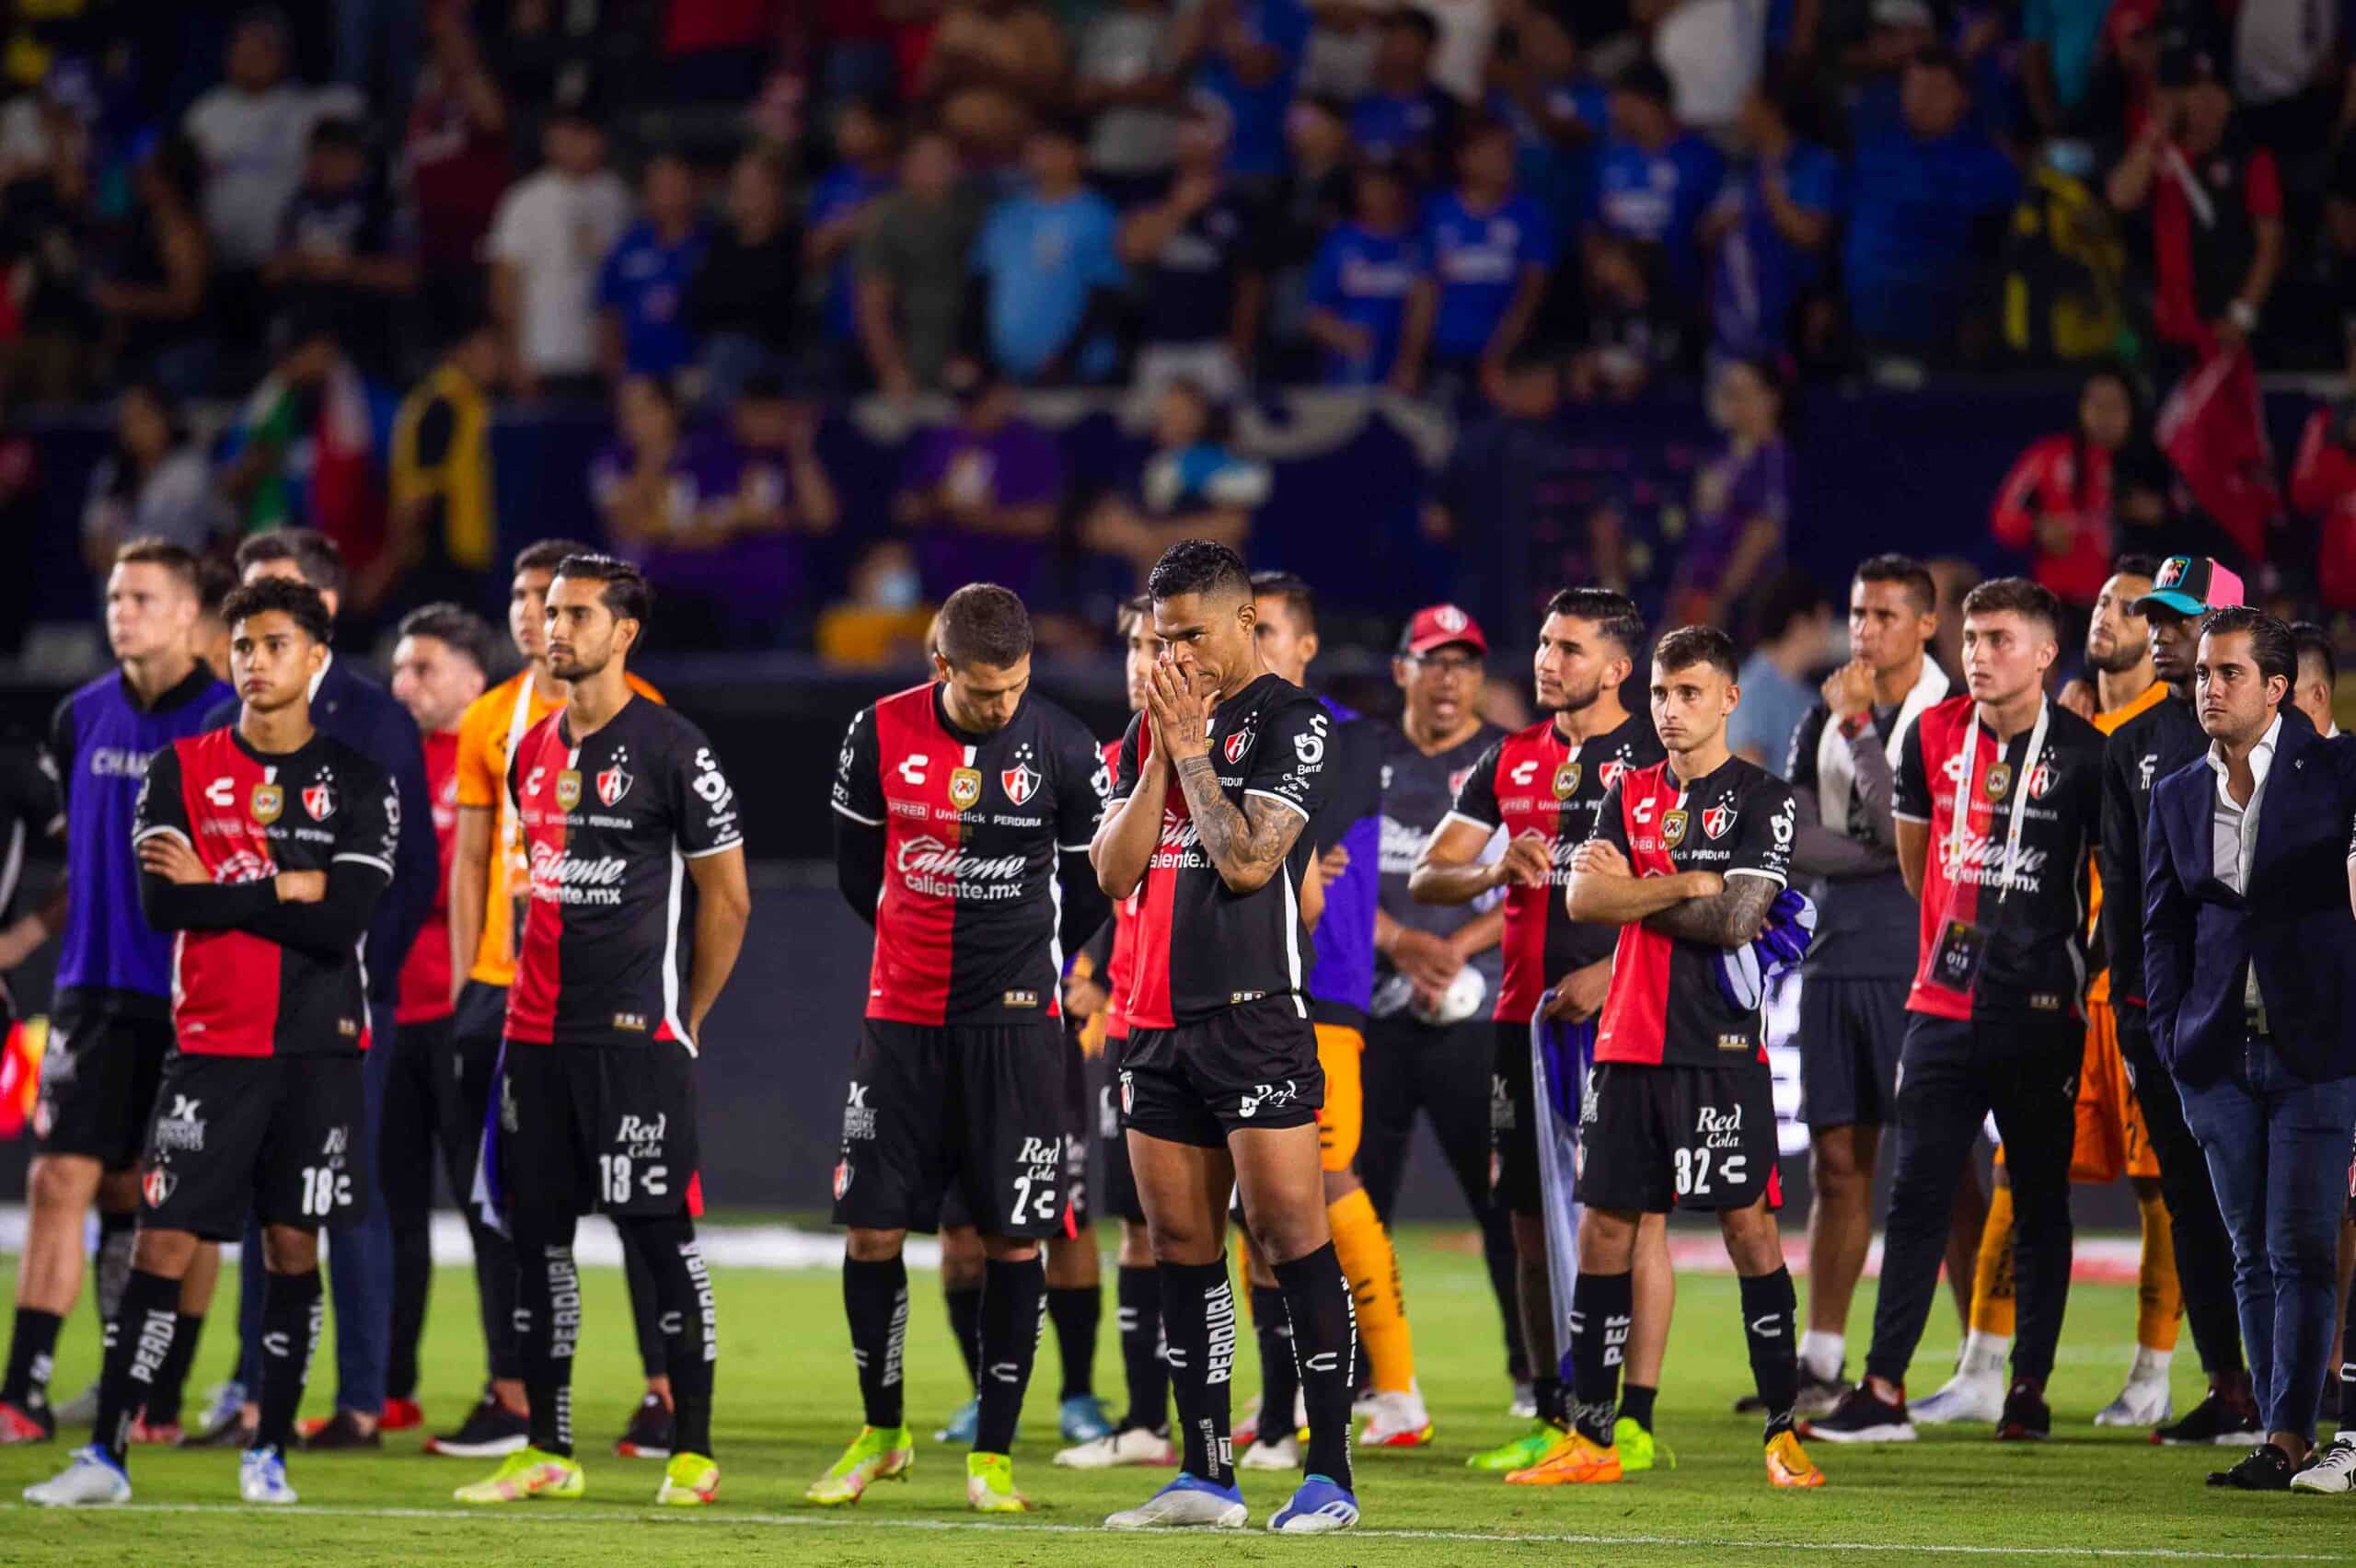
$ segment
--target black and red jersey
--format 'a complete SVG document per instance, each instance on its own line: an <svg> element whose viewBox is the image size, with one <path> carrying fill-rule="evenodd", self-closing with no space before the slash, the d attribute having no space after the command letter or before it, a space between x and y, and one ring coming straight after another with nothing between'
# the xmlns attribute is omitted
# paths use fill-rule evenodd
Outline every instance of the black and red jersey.
<svg viewBox="0 0 2356 1568"><path fill-rule="evenodd" d="M1966 693L1925 709L1901 746L1895 785L1894 815L1926 826L1929 841L1923 875L1918 964L1907 1004L1909 1009L1958 1020L1997 1013L2079 1011L2087 979L2085 935L2089 858L2100 843L2105 735L2093 724L2049 700L2040 724L1999 743Z"/></svg>
<svg viewBox="0 0 2356 1568"><path fill-rule="evenodd" d="M993 1026L1059 1015L1063 912L1068 895L1078 894L1102 911L1086 853L1103 810L1105 782L1097 744L1077 720L1036 694L1026 695L1011 721L993 734L967 733L951 721L936 682L887 697L854 717L840 753L832 804L839 818L863 831L837 833L838 857L870 863L842 866L846 887L873 885L875 937L866 1017L907 1023Z"/></svg>
<svg viewBox="0 0 2356 1568"><path fill-rule="evenodd" d="M618 1045L676 1041L695 1048L681 1012L690 953L694 895L685 862L739 847L743 837L734 793L701 731L673 709L634 695L601 728L579 742L571 733L569 709L560 709L528 730L509 760L505 784L516 810L529 870L529 894L505 1025L510 1039L537 1043Z"/></svg>
<svg viewBox="0 0 2356 1568"><path fill-rule="evenodd" d="M1203 848L1184 791L1174 778L1169 783L1160 841L1136 893L1135 961L1126 1014L1130 1030L1173 1028L1263 997L1290 996L1302 1018L1310 1017L1305 990L1314 951L1299 905L1299 887L1316 849L1307 831L1297 836L1281 869L1254 893L1231 892ZM1208 753L1224 795L1240 812L1253 797L1269 800L1310 821L1324 800L1326 755L1335 721L1317 697L1268 673L1215 709L1208 721ZM1147 721L1139 714L1123 738L1113 791L1115 803L1133 794L1152 755Z"/></svg>
<svg viewBox="0 0 2356 1568"><path fill-rule="evenodd" d="M1475 761L1459 790L1449 816L1487 830L1502 829L1509 839L1533 835L1549 847L1553 869L1546 886L1506 888L1503 939L1504 972L1493 1015L1497 1020L1528 1022L1549 986L1574 970L1599 962L1612 953L1615 935L1611 928L1572 921L1565 905L1572 853L1596 832L1605 793L1630 769L1657 763L1664 755L1646 718L1632 714L1612 731L1576 744L1565 737L1553 717L1502 737Z"/></svg>
<svg viewBox="0 0 2356 1568"><path fill-rule="evenodd" d="M1669 760L1626 772L1613 788L1600 811L1597 836L1620 848L1639 878L1706 870L1728 879L1755 875L1786 885L1796 822L1796 800L1783 780L1739 757L1731 757L1710 773L1689 782L1675 778ZM1762 1009L1739 1007L1724 994L1715 973L1724 949L1660 933L1637 923L1619 928L1611 986L1600 1023L1595 1061L1715 1067L1756 1060L1764 1072Z"/></svg>
<svg viewBox="0 0 2356 1568"><path fill-rule="evenodd" d="M1112 917L1114 930L1103 978L1107 998L1103 1010L1105 1036L1109 1040L1126 1040L1130 1031L1126 1009L1136 965L1136 928L1140 890L1114 905ZM1103 742L1102 783L1108 797L1118 771L1122 740Z"/></svg>
<svg viewBox="0 0 2356 1568"><path fill-rule="evenodd" d="M174 933L171 1010L179 1050L193 1055L240 1056L357 1054L370 1044L362 939L328 950L285 941L250 928L300 922L305 905L278 903L260 887L285 870L380 876L377 894L392 878L401 807L388 773L352 749L321 732L288 754L256 753L233 727L175 741L150 760L135 812L133 843L166 835L189 842L218 888L254 886L258 915L220 928L182 928Z"/></svg>

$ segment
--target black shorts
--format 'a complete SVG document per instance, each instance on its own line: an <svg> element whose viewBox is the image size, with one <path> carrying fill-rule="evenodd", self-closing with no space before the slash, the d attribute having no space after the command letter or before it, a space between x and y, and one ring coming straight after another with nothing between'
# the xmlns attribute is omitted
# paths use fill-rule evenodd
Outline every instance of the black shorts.
<svg viewBox="0 0 2356 1568"><path fill-rule="evenodd" d="M699 1159L692 1057L683 1046L669 1043L618 1046L545 1044L508 1041L500 1086L500 1167L506 1201L515 1213L579 1216L595 1212L620 1217L661 1217L687 1214Z"/></svg>
<svg viewBox="0 0 2356 1568"><path fill-rule="evenodd" d="M1800 1055L1801 1099L1799 1119L1817 1131L1852 1124L1888 1124L1895 1120L1896 1080L1907 1024L1905 1002L1911 983L1907 980L1808 976L1801 981L1797 1045Z"/></svg>
<svg viewBox="0 0 2356 1568"><path fill-rule="evenodd" d="M859 1228L932 1231L937 1226L966 1223L992 1236L1036 1239L1065 1233L1066 1039L1055 1020L1000 1026L931 1026L871 1019L864 1021L846 1098L839 1158L833 1182L835 1224ZM943 1202L953 1192L963 1209Z"/></svg>
<svg viewBox="0 0 2356 1568"><path fill-rule="evenodd" d="M106 1170L129 1170L139 1161L166 1062L177 1043L169 1019L127 1015L100 1005L86 1009L69 1002L53 1017L40 1069L33 1124L36 1155L76 1156L97 1159Z"/></svg>
<svg viewBox="0 0 2356 1568"><path fill-rule="evenodd" d="M1067 1015L1062 1033L1065 1044L1063 1112L1064 1115L1064 1235L1075 1238L1091 1226L1093 1212L1088 1174L1091 1151L1095 1142L1099 1097L1091 1064L1081 1042L1080 1025Z"/></svg>
<svg viewBox="0 0 2356 1568"><path fill-rule="evenodd" d="M142 1166L140 1227L150 1229L188 1231L213 1242L240 1239L250 1214L265 1225L343 1228L366 1217L368 1194L363 1059L356 1054L234 1057L175 1052L164 1066Z"/></svg>
<svg viewBox="0 0 2356 1568"><path fill-rule="evenodd" d="M1324 1081L1314 1028L1298 998L1284 995L1237 1005L1202 1020L1171 1029L1132 1027L1119 1073L1123 1126L1154 1137L1200 1147L1222 1147L1230 1133L1250 1128L1281 1129L1313 1124L1323 1102Z"/></svg>
<svg viewBox="0 0 2356 1568"><path fill-rule="evenodd" d="M1492 1201L1513 1214L1535 1215L1542 1208L1542 1175L1537 1140L1538 1123L1531 1063L1531 1026L1526 1022L1498 1021L1495 1024L1490 1095L1490 1189Z"/></svg>
<svg viewBox="0 0 2356 1568"><path fill-rule="evenodd" d="M1133 1224L1143 1225L1146 1220L1127 1148L1126 1133L1122 1127L1116 1087L1126 1039L1108 1037L1104 1052L1105 1076L1097 1091L1102 1162L1096 1195L1099 1211Z"/></svg>
<svg viewBox="0 0 2356 1568"><path fill-rule="evenodd" d="M1608 1210L1664 1214L1673 1209L1714 1211L1746 1208L1765 1196L1772 1209L1782 1202L1772 1076L1764 1062L1714 1067L1612 1063L1598 1063L1590 1072L1577 1148L1576 1198L1583 1205Z"/></svg>

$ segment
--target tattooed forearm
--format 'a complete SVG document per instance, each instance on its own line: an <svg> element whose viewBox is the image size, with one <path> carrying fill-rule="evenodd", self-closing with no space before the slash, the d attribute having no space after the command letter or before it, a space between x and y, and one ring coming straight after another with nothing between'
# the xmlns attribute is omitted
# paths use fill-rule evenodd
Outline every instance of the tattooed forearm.
<svg viewBox="0 0 2356 1568"><path fill-rule="evenodd" d="M1177 764L1177 775L1203 848L1230 889L1242 894L1258 890L1280 869L1305 822L1299 814L1276 801L1249 797L1241 811L1226 798L1207 755L1184 758Z"/></svg>
<svg viewBox="0 0 2356 1568"><path fill-rule="evenodd" d="M1722 892L1713 897L1690 900L1646 918L1646 928L1678 938L1731 950L1751 942L1761 932L1782 886L1763 875L1728 876Z"/></svg>

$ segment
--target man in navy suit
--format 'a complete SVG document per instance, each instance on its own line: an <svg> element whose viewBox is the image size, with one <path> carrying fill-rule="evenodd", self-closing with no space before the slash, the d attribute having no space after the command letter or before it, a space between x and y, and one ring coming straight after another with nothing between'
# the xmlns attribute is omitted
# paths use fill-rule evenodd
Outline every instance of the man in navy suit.
<svg viewBox="0 0 2356 1568"><path fill-rule="evenodd" d="M2210 1483L2262 1490L2347 1490L2345 1470L2356 1470L2356 1445L2333 1444L2312 1479L2298 1468L2308 1458L2334 1319L2335 1257L2356 1107L2356 926L2344 864L2356 807L2356 754L2324 740L2287 699L2298 661L2290 627L2250 607L2231 607L2207 616L2195 668L2196 709L2211 747L2202 758L2164 777L2155 788L2145 849L2145 982L2154 1042L2180 1090L2187 1120L2202 1148L2234 1247L2238 1312L2268 1441Z"/></svg>

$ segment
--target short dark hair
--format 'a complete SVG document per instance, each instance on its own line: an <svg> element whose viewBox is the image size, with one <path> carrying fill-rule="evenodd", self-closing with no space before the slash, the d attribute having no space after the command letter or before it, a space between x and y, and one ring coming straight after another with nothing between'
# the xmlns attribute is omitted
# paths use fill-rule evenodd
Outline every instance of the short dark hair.
<svg viewBox="0 0 2356 1568"><path fill-rule="evenodd" d="M398 638L424 636L437 639L473 663L487 679L492 672L496 656L497 640L491 628L480 616L447 601L426 605L404 616L396 631Z"/></svg>
<svg viewBox="0 0 2356 1568"><path fill-rule="evenodd" d="M1633 61L1622 68L1610 84L1611 91L1628 93L1647 98L1666 108L1675 100L1673 86L1665 69L1648 54Z"/></svg>
<svg viewBox="0 0 2356 1568"><path fill-rule="evenodd" d="M1739 661L1732 637L1714 627L1696 625L1679 628L1664 635L1654 649L1653 661L1662 671L1671 673L1707 663L1732 682L1738 677Z"/></svg>
<svg viewBox="0 0 2356 1568"><path fill-rule="evenodd" d="M1251 576L1240 554L1224 545L1199 537L1180 540L1167 548L1149 573L1148 591L1154 601L1162 601L1186 594L1226 591L1248 598L1253 590Z"/></svg>
<svg viewBox="0 0 2356 1568"><path fill-rule="evenodd" d="M1011 667L1031 654L1034 643L1033 627L1022 599L1011 590L994 583L979 582L964 585L948 595L935 619L939 655L954 669L978 663L999 668Z"/></svg>
<svg viewBox="0 0 2356 1568"><path fill-rule="evenodd" d="M1937 609L1937 584L1927 566L1915 558L1897 553L1884 553L1868 558L1854 570L1854 581L1870 583L1896 583L1903 588L1918 614L1934 614Z"/></svg>
<svg viewBox="0 0 2356 1568"><path fill-rule="evenodd" d="M566 556L556 569L555 577L602 583L601 603L618 618L632 618L640 623L641 638L650 626L653 594L651 586L638 567L627 561L603 553L584 552Z"/></svg>
<svg viewBox="0 0 2356 1568"><path fill-rule="evenodd" d="M1564 616L1588 621L1633 660L1641 652L1646 629L1642 613L1634 601L1623 594L1593 585L1562 589L1552 595L1546 605L1547 616Z"/></svg>
<svg viewBox="0 0 2356 1568"><path fill-rule="evenodd" d="M1152 604L1150 595L1140 593L1125 599L1116 610L1115 628L1117 634L1126 639L1134 624L1150 617Z"/></svg>
<svg viewBox="0 0 2356 1568"><path fill-rule="evenodd" d="M234 573L215 561L207 559L198 563L197 592L201 612L219 618L228 595L238 584Z"/></svg>
<svg viewBox="0 0 2356 1568"><path fill-rule="evenodd" d="M1437 44L1438 34L1438 25L1433 17L1424 11L1411 7L1401 7L1391 10L1383 18L1385 28L1402 28L1417 32L1427 47Z"/></svg>
<svg viewBox="0 0 2356 1568"><path fill-rule="evenodd" d="M1822 610L1831 611L1831 597L1813 578L1793 568L1778 571L1765 585L1760 599L1758 639L1763 642L1781 637L1795 624Z"/></svg>
<svg viewBox="0 0 2356 1568"><path fill-rule="evenodd" d="M2281 676L2289 686L2296 683L2298 650L2291 624L2251 605L2232 605L2212 609L2203 617L2200 628L2203 638L2236 633L2247 633L2251 642L2252 655L2263 677Z"/></svg>
<svg viewBox="0 0 2356 1568"><path fill-rule="evenodd" d="M310 583L273 576L235 588L221 605L224 623L231 628L255 615L275 612L286 614L313 641L324 644L329 640L333 624L321 592Z"/></svg>
<svg viewBox="0 0 2356 1568"><path fill-rule="evenodd" d="M513 561L512 575L532 571L546 571L553 572L569 558L595 553L592 546L583 542L566 538L549 538L534 542L518 551Z"/></svg>
<svg viewBox="0 0 2356 1568"><path fill-rule="evenodd" d="M257 564L284 560L293 561L302 581L323 593L342 595L348 584L348 573L341 548L329 536L315 529L286 526L251 536L237 547L234 560L241 580Z"/></svg>
<svg viewBox="0 0 2356 1568"><path fill-rule="evenodd" d="M2112 563L2110 574L2134 576L2149 579L2155 578L2162 563L2159 558L2141 553L2127 553L2118 557Z"/></svg>
<svg viewBox="0 0 2356 1568"><path fill-rule="evenodd" d="M2290 629L2296 654L2302 661L2311 653L2322 662L2327 687L2337 686L2337 653L2334 640L2326 627L2313 621L2302 620L2291 623Z"/></svg>
<svg viewBox="0 0 2356 1568"><path fill-rule="evenodd" d="M119 547L114 557L113 565L149 564L159 566L179 580L187 589L201 595L202 585L199 559L183 546L168 539L155 536L141 536L127 540Z"/></svg>
<svg viewBox="0 0 2356 1568"><path fill-rule="evenodd" d="M2062 623L2062 606L2055 594L2032 580L2015 576L1992 579L1981 582L1965 594L1961 605L1963 616L2008 612L2042 622L2049 634L2058 640Z"/></svg>
<svg viewBox="0 0 2356 1568"><path fill-rule="evenodd" d="M1313 634L1317 628L1315 591L1305 579L1292 572L1271 570L1253 572L1251 582L1254 596L1277 598L1283 601L1288 610L1296 617L1303 630Z"/></svg>

